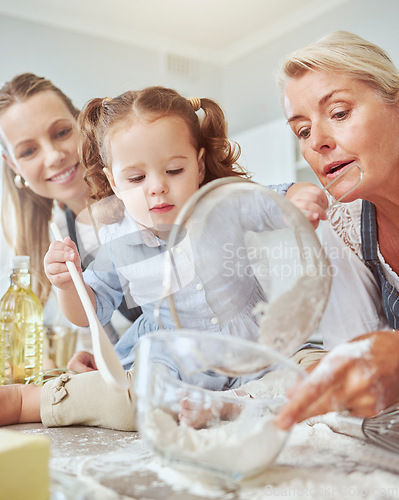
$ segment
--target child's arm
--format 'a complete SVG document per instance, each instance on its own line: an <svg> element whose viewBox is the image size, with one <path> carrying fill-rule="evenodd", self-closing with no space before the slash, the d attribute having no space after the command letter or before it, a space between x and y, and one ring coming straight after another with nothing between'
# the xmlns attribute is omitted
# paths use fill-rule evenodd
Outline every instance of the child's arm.
<svg viewBox="0 0 399 500"><path fill-rule="evenodd" d="M325 211L328 206L328 201L326 195L320 187L310 183L295 183L287 190L286 197L304 213L315 229L317 228L320 220L326 220L326 216Z"/></svg>
<svg viewBox="0 0 399 500"><path fill-rule="evenodd" d="M42 387L31 384L26 385L20 384L10 385L0 386L0 426L20 423L37 422L41 422L40 411L40 398Z"/></svg>
<svg viewBox="0 0 399 500"><path fill-rule="evenodd" d="M80 259L75 243L67 236L63 242L56 241L51 244L44 258L44 270L49 280L57 289L58 302L64 315L73 323L78 326L84 327L88 326L88 322L87 317L66 264L67 261L74 262L80 274L82 275ZM86 285L90 298L95 309L96 309L96 300L92 289Z"/></svg>

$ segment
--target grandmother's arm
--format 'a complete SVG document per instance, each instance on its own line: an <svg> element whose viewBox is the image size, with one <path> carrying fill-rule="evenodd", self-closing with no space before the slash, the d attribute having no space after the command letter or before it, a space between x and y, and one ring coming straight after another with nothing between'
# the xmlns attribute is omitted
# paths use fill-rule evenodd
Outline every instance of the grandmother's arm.
<svg viewBox="0 0 399 500"><path fill-rule="evenodd" d="M289 400L282 408L276 420L277 426L283 429L287 429L297 422L302 421L313 416L333 411L347 410L353 415L365 417L373 415L393 404L399 402L399 331L376 331L358 337L352 341L338 346L328 353L319 363L308 369L308 376L301 381L290 391Z"/></svg>

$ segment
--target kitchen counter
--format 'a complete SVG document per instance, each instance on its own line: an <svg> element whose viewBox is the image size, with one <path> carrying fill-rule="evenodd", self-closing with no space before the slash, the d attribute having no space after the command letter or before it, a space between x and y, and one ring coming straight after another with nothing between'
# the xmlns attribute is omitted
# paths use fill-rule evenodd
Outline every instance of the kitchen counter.
<svg viewBox="0 0 399 500"><path fill-rule="evenodd" d="M11 430L46 435L52 440L52 454L50 464L52 483L51 500L120 500L135 499L202 500L212 498L231 500L250 500L282 498L325 499L395 499L399 497L399 454L387 451L368 442L333 432L323 422L311 426L303 422L293 429L286 445L273 466L256 478L225 486L209 484L166 465L148 449L137 433L85 427L46 428L39 424L26 424L7 426Z"/></svg>

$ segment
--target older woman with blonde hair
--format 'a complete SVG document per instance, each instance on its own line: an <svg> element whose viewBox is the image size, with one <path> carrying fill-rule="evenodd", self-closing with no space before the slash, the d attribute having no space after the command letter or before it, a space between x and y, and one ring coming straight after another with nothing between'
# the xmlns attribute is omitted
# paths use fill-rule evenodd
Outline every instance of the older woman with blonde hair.
<svg viewBox="0 0 399 500"><path fill-rule="evenodd" d="M371 272L383 309L383 315L391 330L370 332L345 344L337 345L319 364L328 376L320 377L322 371L316 367L282 412L279 425L285 427L314 414L345 408L358 415L371 415L399 400L399 234L399 72L386 52L376 45L352 33L338 31L293 53L283 62L278 79L288 123L298 139L301 153L324 186L343 173L330 188L331 200L340 198L353 188L352 192L327 213L331 225L324 223L327 246L335 239L352 251L354 256L363 263L363 275ZM363 291L349 285L347 295L336 302L335 314L338 319L342 310L350 306L350 301ZM308 188L313 193L315 202L326 208L328 203L318 187L314 186ZM354 164L360 165L363 175L360 185L357 168L349 168ZM347 332L345 341L355 336L357 332Z"/></svg>

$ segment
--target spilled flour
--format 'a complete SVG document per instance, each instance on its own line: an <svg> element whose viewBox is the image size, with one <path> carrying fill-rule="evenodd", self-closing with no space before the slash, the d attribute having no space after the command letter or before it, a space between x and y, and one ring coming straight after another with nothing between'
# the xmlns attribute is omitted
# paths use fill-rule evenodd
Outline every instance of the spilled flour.
<svg viewBox="0 0 399 500"><path fill-rule="evenodd" d="M335 433L324 424L308 425L304 423L295 426L277 460L259 475L225 486L213 484L200 475L196 478L170 468L156 458L145 465L146 469L155 472L161 481L169 485L174 492L185 491L183 499L212 498L231 500L275 500L283 498L299 498L309 500L355 500L359 499L378 500L396 500L399 496L399 460L396 455L369 444L362 440Z"/></svg>
<svg viewBox="0 0 399 500"><path fill-rule="evenodd" d="M311 426L306 423L295 425L275 460L256 476L221 484L208 478L206 474L188 474L184 468L170 466L151 450L143 439L136 433L86 427L45 428L40 424L25 424L12 427L25 431L48 435L52 440L51 470L73 477L74 481L67 478L62 483L68 485L68 493L74 488L73 495L55 496L51 500L65 499L78 500L100 499L115 500L133 499L186 500L279 500L287 498L307 500L395 500L399 498L399 456L360 439L354 438L334 432L324 423L317 423ZM255 397L283 394L288 379L280 373L270 373L264 379L244 385L247 393ZM223 457L229 465L238 463L241 472L247 470L246 461L255 461L254 457L248 456L243 445L239 450L237 434L235 443L230 444L232 457ZM237 423L237 428L242 434L242 442L256 440L251 424ZM175 423L171 423L161 415L160 419L165 433L176 432ZM207 455L218 452L217 445L204 439L202 443ZM192 446L187 453L190 457L196 446L196 442L188 441ZM353 355L361 355L360 350L354 347ZM162 435L159 439L164 439L172 446L171 440ZM186 436L179 436L182 441L192 439ZM224 463L215 458L218 467ZM264 449L270 445L262 442ZM367 344L361 344L367 352ZM200 437L202 431L196 431Z"/></svg>
<svg viewBox="0 0 399 500"><path fill-rule="evenodd" d="M279 500L287 498L307 500L397 500L399 496L399 456L361 440L333 432L327 425L320 423L311 426L304 423L294 427L277 459L263 472L256 476L238 482L218 483L199 473L194 475L181 468L170 467L149 449L145 442L134 433L130 433L90 428L45 428L31 424L29 430L54 437L53 448L52 469L74 476L77 484L73 495L51 498L78 500L100 499L115 500L129 499L198 500L210 499L227 500ZM87 454L82 454L81 438L96 442ZM62 436L73 430L65 446ZM74 487L68 480L68 492ZM105 495L105 487L114 492L114 498L109 490Z"/></svg>
<svg viewBox="0 0 399 500"><path fill-rule="evenodd" d="M241 479L255 475L264 470L273 462L283 446L290 432L279 430L274 424L275 415L273 411L285 401L284 394L287 387L291 387L299 376L291 367L283 367L265 375L262 379L250 382L242 386L236 391L226 391L223 396L239 402L240 414L233 420L220 420L214 425L199 430L182 422L177 422L177 418L163 408L148 407L141 419L140 434L160 456L176 463L196 466L203 471L203 476L219 474L234 479ZM214 399L212 405L219 401Z"/></svg>
<svg viewBox="0 0 399 500"><path fill-rule="evenodd" d="M179 425L170 414L160 409L154 409L146 414L145 436L160 453L169 458L185 461L190 464L198 464L206 469L230 475L235 478L240 478L250 476L263 470L275 459L286 439L287 433L276 428L273 422L275 416L269 415L256 418L247 418L245 411L235 421L223 422L211 428L197 430L183 423Z"/></svg>

